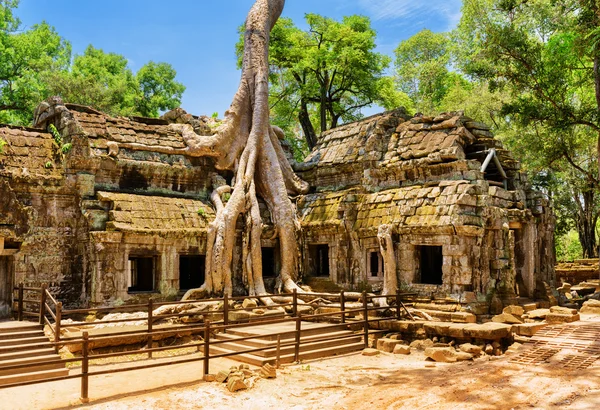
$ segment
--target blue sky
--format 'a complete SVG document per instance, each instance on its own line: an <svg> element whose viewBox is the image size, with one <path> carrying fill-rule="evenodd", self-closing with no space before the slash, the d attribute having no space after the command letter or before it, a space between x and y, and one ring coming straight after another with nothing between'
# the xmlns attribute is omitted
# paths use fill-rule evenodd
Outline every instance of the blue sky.
<svg viewBox="0 0 600 410"><path fill-rule="evenodd" d="M167 62L173 65L178 74L177 79L187 86L181 105L190 113L209 115L216 111L221 115L228 108L238 83L240 74L236 67L234 47L238 37L237 30L254 0L226 0L222 1L204 0L103 0L99 1L79 0L21 0L16 14L27 27L44 20L55 27L59 34L71 42L74 53L81 54L89 44L108 52L123 54L129 61L131 69L136 71L148 61ZM460 17L461 0L287 0L283 15L292 18L297 25L302 26L305 13L315 13L337 19L346 15L357 14L369 16L377 35L378 51L391 55L398 43L425 28L435 31L446 31L454 27Z"/></svg>

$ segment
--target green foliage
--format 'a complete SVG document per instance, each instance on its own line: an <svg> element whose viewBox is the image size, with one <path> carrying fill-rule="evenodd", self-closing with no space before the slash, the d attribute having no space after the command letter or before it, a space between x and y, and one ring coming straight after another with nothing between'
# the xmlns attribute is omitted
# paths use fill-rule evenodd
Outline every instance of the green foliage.
<svg viewBox="0 0 600 410"><path fill-rule="evenodd" d="M72 144L70 143L66 143L61 146L61 150L62 154L66 154L70 152L72 148Z"/></svg>
<svg viewBox="0 0 600 410"><path fill-rule="evenodd" d="M48 169L53 167L53 165L52 161L47 161L44 165L45 168Z"/></svg>
<svg viewBox="0 0 600 410"><path fill-rule="evenodd" d="M298 121L309 148L313 148L318 133L334 127L343 122L348 122L361 118L361 108L383 101L388 106L401 100L389 85L389 80L384 80L384 71L390 63L389 57L374 51L376 33L371 27L369 19L363 16L348 16L339 21L314 14L307 14L305 18L308 28L303 30L295 26L291 19L281 18L273 29L269 48L271 69L270 82L270 99L271 113L275 123L287 132L294 132L297 136L300 130L295 128L294 122ZM241 39L236 46L240 64L243 50L243 27Z"/></svg>
<svg viewBox="0 0 600 410"><path fill-rule="evenodd" d="M591 257L596 255L596 225L599 213L597 194L598 180L598 142L600 138L600 97L600 74L597 62L600 55L598 28L600 21L600 5L595 1L555 0L540 0L527 2L507 0L465 0L460 24L455 34L457 65L480 84L487 83L489 92L500 95L499 128L508 147L519 156L526 170L539 180L546 180L546 190L553 200L558 218L557 227L560 234L573 228L577 230L584 256Z"/></svg>
<svg viewBox="0 0 600 410"><path fill-rule="evenodd" d="M396 59L396 77L400 89L414 101L418 110L427 113L432 113L441 102L448 90L449 83L448 79L449 73L448 67L450 60L450 42L447 33L434 33L429 30L425 29L399 44L395 51Z"/></svg>
<svg viewBox="0 0 600 410"><path fill-rule="evenodd" d="M90 45L82 55L78 55L71 59L71 45L44 21L27 29L22 27L20 21L12 14L18 4L18 0L0 0L0 122L26 126L31 123L33 111L40 102L51 95L59 95L67 102L91 106L114 115L127 115L158 116L160 112L177 107L186 88L175 80L175 71L169 64L149 62L135 74L131 71L124 56L113 53L107 53Z"/></svg>
<svg viewBox="0 0 600 410"><path fill-rule="evenodd" d="M231 199L231 194L227 192L223 194L223 201L225 202L229 201L230 197Z"/></svg>
<svg viewBox="0 0 600 410"><path fill-rule="evenodd" d="M1 155L4 151L4 147L8 144L7 143L3 138L0 138L0 153Z"/></svg>
<svg viewBox="0 0 600 410"><path fill-rule="evenodd" d="M151 61L143 66L136 74L136 80L138 84L140 93L136 100L136 110L144 116L153 117L158 117L160 111L164 111L175 108L180 105L182 95L186 87L182 84L175 81L176 72L170 64L164 63L155 63Z"/></svg>
<svg viewBox="0 0 600 410"><path fill-rule="evenodd" d="M0 0L0 122L10 123L20 125L28 125L31 120L31 114L36 105L47 95L47 84L44 80L46 73L55 70L62 70L68 66L71 54L71 47L69 43L58 35L53 28L44 22L33 26L27 30L23 30L19 20L13 16L13 9L17 7L19 1Z"/></svg>
<svg viewBox="0 0 600 410"><path fill-rule="evenodd" d="M57 147L61 147L63 142L62 137L61 135L53 123L48 126L48 130L51 134Z"/></svg>
<svg viewBox="0 0 600 410"><path fill-rule="evenodd" d="M206 210L205 212L204 208L200 208L197 210L197 214L202 217L206 217Z"/></svg>
<svg viewBox="0 0 600 410"><path fill-rule="evenodd" d="M211 118L214 118L212 119L217 120L219 116L219 113L217 112L213 112L213 115L212 113Z"/></svg>
<svg viewBox="0 0 600 410"><path fill-rule="evenodd" d="M580 241L578 240L578 236L577 231L573 229L561 235L557 235L556 240L556 253L557 261L564 262L571 262L576 259L581 259L583 256L583 250Z"/></svg>

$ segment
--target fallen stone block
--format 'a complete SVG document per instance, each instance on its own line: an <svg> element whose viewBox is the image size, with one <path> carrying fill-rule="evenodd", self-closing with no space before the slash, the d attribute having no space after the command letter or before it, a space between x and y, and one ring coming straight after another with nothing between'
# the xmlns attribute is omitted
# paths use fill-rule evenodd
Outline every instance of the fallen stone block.
<svg viewBox="0 0 600 410"><path fill-rule="evenodd" d="M375 356L380 354L380 351L376 349L370 348L364 348L361 354L364 356Z"/></svg>
<svg viewBox="0 0 600 410"><path fill-rule="evenodd" d="M457 361L461 361L472 360L474 356L468 352L458 351L459 352L455 352Z"/></svg>
<svg viewBox="0 0 600 410"><path fill-rule="evenodd" d="M503 313L521 317L524 313L523 307L515 305L510 305L505 307L504 306Z"/></svg>
<svg viewBox="0 0 600 410"><path fill-rule="evenodd" d="M551 313L549 309L537 309L530 311L527 313L527 317L531 319L545 319L547 315L547 314Z"/></svg>
<svg viewBox="0 0 600 410"><path fill-rule="evenodd" d="M377 340L377 349L388 353L392 353L394 349L395 345L402 344L402 340L397 340L386 338L381 338Z"/></svg>
<svg viewBox="0 0 600 410"><path fill-rule="evenodd" d="M394 347L393 354L397 354L408 355L411 353L410 347L405 345L399 344Z"/></svg>
<svg viewBox="0 0 600 410"><path fill-rule="evenodd" d="M523 304L522 306L525 313L532 311L538 308L536 303L526 303L528 304Z"/></svg>
<svg viewBox="0 0 600 410"><path fill-rule="evenodd" d="M252 308L256 308L258 305L257 301L254 299L248 298L250 299L244 299L242 306L245 309Z"/></svg>
<svg viewBox="0 0 600 410"><path fill-rule="evenodd" d="M529 323L517 324L513 326L512 331L514 333L521 336L526 336L531 337L538 331L548 325L548 323L542 322L537 322L535 323Z"/></svg>
<svg viewBox="0 0 600 410"><path fill-rule="evenodd" d="M424 353L426 357L438 362L452 363L457 361L457 353L454 348L448 347L432 347L425 349Z"/></svg>
<svg viewBox="0 0 600 410"><path fill-rule="evenodd" d="M463 352L465 352L470 354L474 356L480 356L482 352L482 348L476 345L475 345L468 343L466 343L461 345L460 344L459 349Z"/></svg>
<svg viewBox="0 0 600 410"><path fill-rule="evenodd" d="M216 376L215 379L217 382L222 383L226 381L227 381L228 377L229 377L230 371L219 371Z"/></svg>
<svg viewBox="0 0 600 410"><path fill-rule="evenodd" d="M464 332L465 336L477 339L492 340L496 340L504 338L509 336L512 330L512 326L507 324L492 322L481 324L469 324L465 325Z"/></svg>
<svg viewBox="0 0 600 410"><path fill-rule="evenodd" d="M244 377L237 376L235 377L230 377L227 383L227 387L229 391L234 392L244 389L247 389L248 387L243 378Z"/></svg>
<svg viewBox="0 0 600 410"><path fill-rule="evenodd" d="M510 313L505 313L505 312L500 314L493 317L492 320L494 322L499 323L514 324L518 324L523 323L521 319Z"/></svg>
<svg viewBox="0 0 600 410"><path fill-rule="evenodd" d="M591 299L585 302L584 302L582 307L580 310L581 313L592 314L600 314L600 301L598 300Z"/></svg>
<svg viewBox="0 0 600 410"><path fill-rule="evenodd" d="M476 323L476 317L474 314L466 312L455 312L451 314L451 322L458 323Z"/></svg>
<svg viewBox="0 0 600 410"><path fill-rule="evenodd" d="M260 368L259 373L262 378L268 378L266 379L272 378L276 378L277 376L276 368L268 363L266 364Z"/></svg>
<svg viewBox="0 0 600 410"><path fill-rule="evenodd" d="M546 321L549 323L568 323L580 320L580 316L577 312L577 314L565 314L555 313L551 313L546 316Z"/></svg>
<svg viewBox="0 0 600 410"><path fill-rule="evenodd" d="M550 313L557 314L570 315L568 314L573 315L578 314L578 311L575 309L565 307L557 306L553 306L551 307L550 308Z"/></svg>
<svg viewBox="0 0 600 410"><path fill-rule="evenodd" d="M409 347L422 351L433 346L434 342L430 339L426 339L422 340L416 340L410 343Z"/></svg>

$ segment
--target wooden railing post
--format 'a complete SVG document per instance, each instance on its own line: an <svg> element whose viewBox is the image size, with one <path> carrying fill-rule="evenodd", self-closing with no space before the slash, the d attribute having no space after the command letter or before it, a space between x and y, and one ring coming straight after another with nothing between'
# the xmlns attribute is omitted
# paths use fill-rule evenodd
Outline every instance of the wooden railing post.
<svg viewBox="0 0 600 410"><path fill-rule="evenodd" d="M40 326L45 324L44 319L45 314L46 294L47 284L42 284L41 289L40 303L39 314L39 322Z"/></svg>
<svg viewBox="0 0 600 410"><path fill-rule="evenodd" d="M24 285L21 281L21 283L19 283L18 294L18 302L17 315L18 321L22 321L23 319L23 307L24 289Z"/></svg>
<svg viewBox="0 0 600 410"><path fill-rule="evenodd" d="M203 370L203 374L205 381L209 373L209 362L210 352L209 354L210 346L210 320L205 320L204 339L204 347Z"/></svg>
<svg viewBox="0 0 600 410"><path fill-rule="evenodd" d="M292 303L293 309L293 317L297 317L298 315L298 306L297 293L297 289L294 288L293 291L293 299Z"/></svg>
<svg viewBox="0 0 600 410"><path fill-rule="evenodd" d="M62 302L57 302L56 307L56 318L54 335L54 339L55 343L56 343L60 342L61 334L62 309ZM55 348L58 353L59 348L58 344L56 344Z"/></svg>
<svg viewBox="0 0 600 410"><path fill-rule="evenodd" d="M88 390L89 386L88 381L89 351L89 336L87 330L82 333L83 337L82 346L82 366L81 389L81 397L80 399L82 403L89 403Z"/></svg>
<svg viewBox="0 0 600 410"><path fill-rule="evenodd" d="M295 362L299 362L300 352L300 347L301 325L301 315L298 315L295 320L296 321L295 338L295 347L294 360Z"/></svg>
<svg viewBox="0 0 600 410"><path fill-rule="evenodd" d="M368 346L369 321L368 320L368 308L367 293L368 292L364 291L362 292L363 306L364 328L364 340L365 348L369 347Z"/></svg>
<svg viewBox="0 0 600 410"><path fill-rule="evenodd" d="M345 323L346 322L345 305L345 294L343 290L340 293L340 305L342 313L341 318L341 323Z"/></svg>
<svg viewBox="0 0 600 410"><path fill-rule="evenodd" d="M147 320L148 326L147 325L148 338L147 345L148 349L151 349L152 349L153 345L153 337L152 333L153 329L153 299L149 297L148 304L148 322ZM151 359L152 357L152 351L150 350L148 353L148 358Z"/></svg>
<svg viewBox="0 0 600 410"><path fill-rule="evenodd" d="M224 295L223 314L223 322L226 327L229 323L228 319L229 305L229 298L227 292L225 292ZM226 328L222 331L226 332Z"/></svg>
<svg viewBox="0 0 600 410"><path fill-rule="evenodd" d="M396 312L397 320L401 320L401 307L402 303L400 299L400 289L396 289Z"/></svg>
<svg viewBox="0 0 600 410"><path fill-rule="evenodd" d="M276 356L276 368L279 368L280 366L280 356L281 338L281 334L278 334L277 337Z"/></svg>

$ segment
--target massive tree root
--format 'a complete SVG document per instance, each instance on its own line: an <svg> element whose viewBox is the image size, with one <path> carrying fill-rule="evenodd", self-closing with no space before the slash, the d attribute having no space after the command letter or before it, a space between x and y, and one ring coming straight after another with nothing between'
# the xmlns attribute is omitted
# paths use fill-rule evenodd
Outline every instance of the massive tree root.
<svg viewBox="0 0 600 410"><path fill-rule="evenodd" d="M289 292L298 288L295 282L298 270L298 259L297 232L299 228L295 209L288 195L308 192L308 185L294 174L279 141L284 136L280 129L269 125L268 84L268 48L270 31L282 12L285 0L257 0L248 15L246 22L245 43L241 81L237 92L221 126L213 136L198 136L188 124L176 124L187 145L186 155L215 157L217 169L234 171L234 177L229 187L222 179L213 178L213 191L211 198L216 210L216 219L210 224L207 239L206 280L200 290L210 294L233 294L232 271L233 253L236 242L236 225L240 216L244 217L242 236L242 277L250 295L266 295L262 275L261 244L262 225L258 197L262 199L269 209L279 243L281 266L280 275L284 290ZM230 194L229 200L224 201L224 193Z"/></svg>
<svg viewBox="0 0 600 410"><path fill-rule="evenodd" d="M384 263L384 284L382 292L382 295L392 295L396 293L398 285L396 270L396 262L392 237L392 225L384 224L378 227L378 240ZM382 298L378 299L374 299L379 306L388 306L387 298Z"/></svg>

